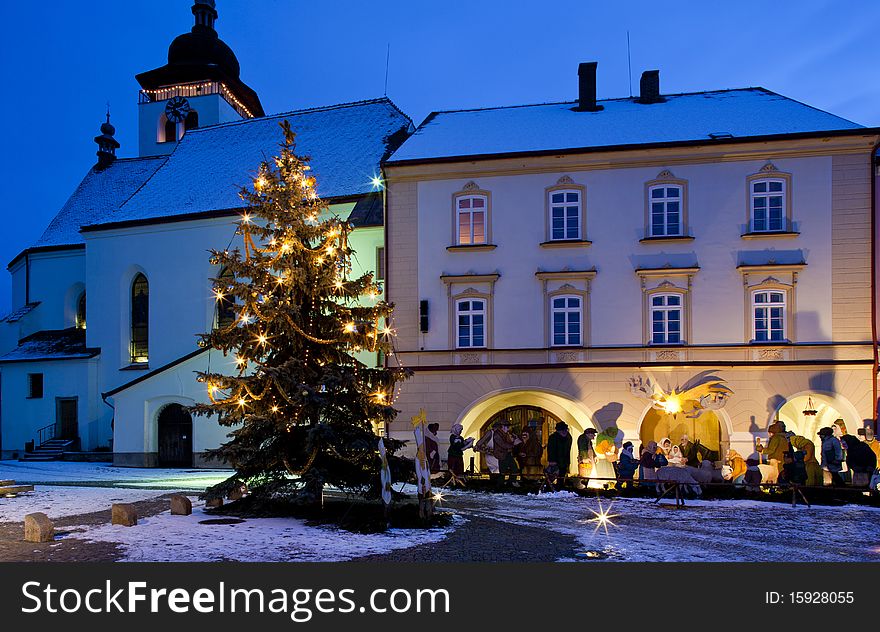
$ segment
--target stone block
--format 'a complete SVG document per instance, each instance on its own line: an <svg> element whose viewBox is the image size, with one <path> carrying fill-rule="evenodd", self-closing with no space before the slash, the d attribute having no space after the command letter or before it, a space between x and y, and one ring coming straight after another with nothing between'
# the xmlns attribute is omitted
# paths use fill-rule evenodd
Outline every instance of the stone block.
<svg viewBox="0 0 880 632"><path fill-rule="evenodd" d="M25 541L39 543L46 542L50 542L54 540L54 526L52 522L45 513L37 512L38 513L26 514L24 521L24 537Z"/></svg>
<svg viewBox="0 0 880 632"><path fill-rule="evenodd" d="M211 508L220 508L223 504L223 498L215 498L207 501L206 503L206 507Z"/></svg>
<svg viewBox="0 0 880 632"><path fill-rule="evenodd" d="M112 511L111 522L115 525L120 525L128 527L137 525L138 519L136 508L132 504L124 503L114 503L112 506Z"/></svg>
<svg viewBox="0 0 880 632"><path fill-rule="evenodd" d="M172 515L190 515L192 512L192 504L189 498L184 495L178 494L170 496L170 506Z"/></svg>
<svg viewBox="0 0 880 632"><path fill-rule="evenodd" d="M240 500L243 496L246 489L244 485L235 487L230 491L228 495L228 499L232 501Z"/></svg>

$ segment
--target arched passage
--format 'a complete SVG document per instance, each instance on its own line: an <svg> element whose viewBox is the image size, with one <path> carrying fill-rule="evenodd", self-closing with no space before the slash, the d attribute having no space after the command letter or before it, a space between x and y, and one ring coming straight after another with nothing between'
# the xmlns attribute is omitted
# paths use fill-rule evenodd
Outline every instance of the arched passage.
<svg viewBox="0 0 880 632"><path fill-rule="evenodd" d="M457 420L463 427L463 436L479 440L481 432L488 422L505 411L509 411L511 415L518 415L524 419L530 417L542 419L545 428L549 426L549 433L555 429L550 425L550 421L560 420L567 423L573 438L571 458L572 470L577 462L576 440L586 428L597 428L592 419L592 413L572 398L562 393L541 389L509 389L491 393L477 400L467 407ZM545 444L548 436L543 436Z"/></svg>
<svg viewBox="0 0 880 632"><path fill-rule="evenodd" d="M163 407L159 412L157 420L158 432L158 463L160 467L192 467L193 463L192 418L190 414L181 404L172 403Z"/></svg>
<svg viewBox="0 0 880 632"><path fill-rule="evenodd" d="M785 424L787 430L812 440L818 449L821 444L817 435L818 430L823 427L831 427L837 418L844 419L848 434L856 435L857 429L863 427L863 421L853 405L841 396L831 393L811 391L807 393L801 393L791 396L781 405L777 409L771 422L777 418ZM816 414L808 414L813 410Z"/></svg>

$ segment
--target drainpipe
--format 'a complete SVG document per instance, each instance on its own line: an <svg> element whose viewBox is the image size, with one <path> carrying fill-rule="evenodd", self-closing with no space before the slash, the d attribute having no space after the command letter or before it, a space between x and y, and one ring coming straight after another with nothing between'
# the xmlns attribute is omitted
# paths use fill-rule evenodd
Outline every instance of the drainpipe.
<svg viewBox="0 0 880 632"><path fill-rule="evenodd" d="M873 363L872 388L874 407L872 415L875 434L877 431L878 386L877 379L880 370L880 354L878 348L877 275L877 169L880 164L877 157L877 153L880 148L880 141L874 145L870 156L869 165L871 205L871 281L870 285L871 291L871 320Z"/></svg>
<svg viewBox="0 0 880 632"><path fill-rule="evenodd" d="M110 440L111 452L113 451L113 447L115 436L114 437L115 413L115 405L108 402L108 395L105 393L101 393L101 396L103 403L110 407L113 412L111 419L111 438Z"/></svg>

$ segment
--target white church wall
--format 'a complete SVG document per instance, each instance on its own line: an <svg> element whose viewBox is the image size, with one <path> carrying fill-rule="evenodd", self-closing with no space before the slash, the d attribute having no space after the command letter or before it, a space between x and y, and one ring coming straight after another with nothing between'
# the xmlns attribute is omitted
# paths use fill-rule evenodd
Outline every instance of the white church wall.
<svg viewBox="0 0 880 632"><path fill-rule="evenodd" d="M9 363L3 365L2 374L4 396L0 405L2 420L2 458L12 458L14 453L22 454L27 442L34 441L38 444L38 432L41 428L57 422L57 399L76 397L79 435L82 450L89 451L110 446L111 432L109 421L102 424L98 411L99 405L103 406L94 386L96 359ZM28 398L28 375L38 373L43 375L43 396L39 398Z"/></svg>

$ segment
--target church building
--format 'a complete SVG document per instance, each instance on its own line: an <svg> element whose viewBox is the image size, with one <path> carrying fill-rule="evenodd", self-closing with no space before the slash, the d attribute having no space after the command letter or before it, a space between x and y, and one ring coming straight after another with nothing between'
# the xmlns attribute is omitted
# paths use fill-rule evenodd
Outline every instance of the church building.
<svg viewBox="0 0 880 632"><path fill-rule="evenodd" d="M40 238L8 264L13 281L12 311L0 324L0 370L3 379L0 412L0 458L55 459L63 450L68 458L112 458L115 464L133 466L206 466L203 451L221 445L228 431L209 418L192 418L184 407L206 399L204 385L196 382L195 372L223 367L223 355L197 347L197 335L208 331L228 314L212 295L212 281L225 273L209 263L209 250L240 246L234 232L242 204L237 190L253 176L261 161L277 152L282 137L279 123L286 119L297 134L297 153L311 155L319 195L330 204L330 211L356 226L349 240L357 254L352 273L384 272L383 196L374 183L382 161L412 132L412 121L387 98L266 115L257 93L242 81L238 60L214 29L218 15L213 0L196 0L193 6L194 26L171 42L166 65L140 74L138 157L117 158L118 143L108 117L96 138L98 159Z"/></svg>

